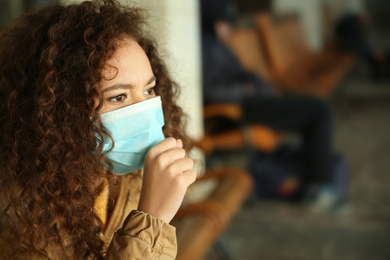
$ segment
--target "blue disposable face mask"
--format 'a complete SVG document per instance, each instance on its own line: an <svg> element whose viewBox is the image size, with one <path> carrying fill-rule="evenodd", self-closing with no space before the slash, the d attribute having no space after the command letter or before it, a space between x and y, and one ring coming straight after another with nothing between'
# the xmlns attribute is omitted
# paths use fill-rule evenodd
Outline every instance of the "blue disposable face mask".
<svg viewBox="0 0 390 260"><path fill-rule="evenodd" d="M109 112L100 115L104 126L108 129L114 141L114 148L106 155L112 163L114 173L121 175L136 171L143 168L145 158L150 149L165 138L162 129L164 125L164 118L160 96L152 98L117 110ZM112 145L111 139L106 137L104 141L103 151L108 151Z"/></svg>

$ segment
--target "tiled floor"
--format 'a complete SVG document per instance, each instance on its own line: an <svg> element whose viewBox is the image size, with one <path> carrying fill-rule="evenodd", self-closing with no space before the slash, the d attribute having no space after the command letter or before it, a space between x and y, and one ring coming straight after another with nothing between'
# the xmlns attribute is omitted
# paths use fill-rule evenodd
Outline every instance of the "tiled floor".
<svg viewBox="0 0 390 260"><path fill-rule="evenodd" d="M343 215L337 216L321 213L312 213L306 206L265 200L254 200L244 206L233 220L226 234L237 259L248 260L317 260L321 259L338 260L390 260L390 81L375 83L371 82L365 77L360 76L359 71L355 71L346 81L334 97L331 102L335 115L335 149L343 153L349 161L351 175L350 190L350 203ZM238 164L243 164L246 160L238 156L233 156ZM217 259L211 254L209 259Z"/></svg>

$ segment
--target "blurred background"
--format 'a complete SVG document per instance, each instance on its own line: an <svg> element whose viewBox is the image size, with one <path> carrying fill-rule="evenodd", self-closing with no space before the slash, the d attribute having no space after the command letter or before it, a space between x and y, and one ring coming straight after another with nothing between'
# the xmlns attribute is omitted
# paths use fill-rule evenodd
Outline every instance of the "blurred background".
<svg viewBox="0 0 390 260"><path fill-rule="evenodd" d="M188 198L188 204L199 205L188 211L198 216L183 226L178 220L179 259L224 259L305 260L323 259L340 260L390 260L390 19L390 2L386 0L244 0L237 1L209 0L191 0L181 1L167 0L131 1L121 0L122 3L144 7L149 13L147 30L158 40L160 52L166 60L172 75L182 88L179 102L188 116L187 129L197 147L192 154L198 161L198 171L205 176L211 171L220 172L218 181L212 178L195 187ZM314 197L306 196L312 187L301 177L306 160L302 154L302 132L279 129L272 124L278 117L262 121L255 119L261 114L274 115L277 108L261 106L270 96L280 98L287 96L302 96L321 100L332 113L331 164L330 197L316 190ZM0 0L0 28L4 28L10 21L29 9L56 2L52 0ZM205 42L204 17L211 18L213 43ZM225 175L233 176L235 171L246 177L237 178L225 185L220 185ZM236 88L227 87L233 81L229 78L237 73L234 81ZM190 234L191 240L180 234L182 230ZM184 210L181 218L188 218L189 213ZM210 63L211 56L220 62ZM308 111L304 109L296 112L301 115ZM247 107L247 99L255 100ZM218 21L228 22L216 25ZM223 92L212 92L219 89Z"/></svg>

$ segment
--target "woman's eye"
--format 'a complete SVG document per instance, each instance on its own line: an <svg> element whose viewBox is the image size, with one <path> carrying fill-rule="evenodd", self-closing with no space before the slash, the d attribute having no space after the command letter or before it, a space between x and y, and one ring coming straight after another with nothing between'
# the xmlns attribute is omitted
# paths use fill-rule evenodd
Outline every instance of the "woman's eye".
<svg viewBox="0 0 390 260"><path fill-rule="evenodd" d="M111 101L116 102L122 102L126 97L127 99L127 95L123 93L124 94L117 95L119 96L112 97L107 100Z"/></svg>
<svg viewBox="0 0 390 260"><path fill-rule="evenodd" d="M151 88L146 90L142 93L145 95L154 95L155 93L153 88Z"/></svg>

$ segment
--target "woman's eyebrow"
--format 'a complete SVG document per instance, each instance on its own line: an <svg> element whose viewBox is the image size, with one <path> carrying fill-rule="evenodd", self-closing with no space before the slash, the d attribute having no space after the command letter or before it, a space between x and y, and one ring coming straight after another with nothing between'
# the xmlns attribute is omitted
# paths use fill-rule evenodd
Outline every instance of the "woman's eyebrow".
<svg viewBox="0 0 390 260"><path fill-rule="evenodd" d="M134 86L130 84L122 84L118 83L120 84L116 84L112 86L106 88L101 92L103 93L118 89L129 89L134 88Z"/></svg>
<svg viewBox="0 0 390 260"><path fill-rule="evenodd" d="M157 80L156 76L153 75L149 80L146 85L147 86L153 83Z"/></svg>
<svg viewBox="0 0 390 260"><path fill-rule="evenodd" d="M101 92L103 93L114 90L119 89L130 89L134 88L134 85L130 84L125 84L119 83L112 86L106 88ZM147 82L145 86L147 86L153 83L158 79L153 75Z"/></svg>

